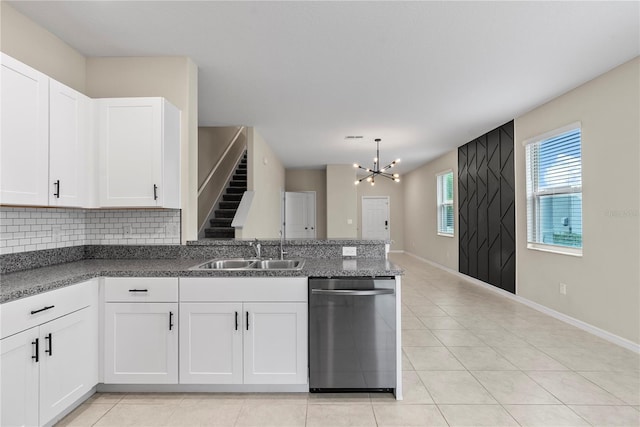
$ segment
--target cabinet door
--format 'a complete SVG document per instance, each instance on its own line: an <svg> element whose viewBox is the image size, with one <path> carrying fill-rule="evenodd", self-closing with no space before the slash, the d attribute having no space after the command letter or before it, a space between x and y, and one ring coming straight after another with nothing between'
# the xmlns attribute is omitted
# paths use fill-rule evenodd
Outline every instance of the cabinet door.
<svg viewBox="0 0 640 427"><path fill-rule="evenodd" d="M244 303L245 314L244 319L249 321L244 326L244 384L307 384L308 369L307 354L307 303Z"/></svg>
<svg viewBox="0 0 640 427"><path fill-rule="evenodd" d="M90 126L90 118L91 100L78 92L52 79L50 83L49 165L49 204L55 206L63 206L80 207L85 205L88 175L87 171L93 172L92 166L86 162L91 143Z"/></svg>
<svg viewBox="0 0 640 427"><path fill-rule="evenodd" d="M0 426L38 426L38 398L39 364L31 357L35 355L35 342L38 337L38 328L36 327L0 340ZM40 358L43 350L40 346Z"/></svg>
<svg viewBox="0 0 640 427"><path fill-rule="evenodd" d="M95 338L96 331L91 329L95 324L91 316L91 308L85 308L40 326L40 340L41 344L40 365L40 424L45 424L85 394L96 384L94 372L96 365L96 353L93 347L97 345Z"/></svg>
<svg viewBox="0 0 640 427"><path fill-rule="evenodd" d="M49 77L6 55L0 53L1 65L1 97L0 164L0 204L38 205L45 206L48 202L48 185L49 91Z"/></svg>
<svg viewBox="0 0 640 427"><path fill-rule="evenodd" d="M178 303L106 303L105 308L104 382L119 384L135 383L140 384L176 384L178 379Z"/></svg>
<svg viewBox="0 0 640 427"><path fill-rule="evenodd" d="M162 98L121 98L119 99L98 99L98 122L100 165L100 205L107 207L111 206L122 207L149 207L162 206L161 172L162 164Z"/></svg>
<svg viewBox="0 0 640 427"><path fill-rule="evenodd" d="M242 303L181 303L180 308L180 383L187 384L242 384Z"/></svg>

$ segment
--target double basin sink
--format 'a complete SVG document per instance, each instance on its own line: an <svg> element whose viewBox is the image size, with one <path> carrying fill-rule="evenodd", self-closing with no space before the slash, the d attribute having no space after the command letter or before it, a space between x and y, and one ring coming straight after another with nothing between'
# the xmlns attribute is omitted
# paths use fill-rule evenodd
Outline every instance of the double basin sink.
<svg viewBox="0 0 640 427"><path fill-rule="evenodd" d="M275 259L264 260L258 259L218 259L214 260L211 260L191 268L193 270L301 270L304 264L304 260L298 259L279 260Z"/></svg>

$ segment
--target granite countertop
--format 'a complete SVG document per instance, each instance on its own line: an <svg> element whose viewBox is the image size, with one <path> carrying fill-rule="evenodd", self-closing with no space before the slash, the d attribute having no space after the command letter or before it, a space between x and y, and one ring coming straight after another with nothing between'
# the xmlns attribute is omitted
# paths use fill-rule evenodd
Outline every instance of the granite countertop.
<svg viewBox="0 0 640 427"><path fill-rule="evenodd" d="M97 277L259 277L317 277L360 276L394 276L403 274L402 270L386 259L368 258L344 259L330 259L308 258L305 262L302 270L251 270L217 271L189 270L207 259L94 259L71 262L0 275L0 304L77 283Z"/></svg>

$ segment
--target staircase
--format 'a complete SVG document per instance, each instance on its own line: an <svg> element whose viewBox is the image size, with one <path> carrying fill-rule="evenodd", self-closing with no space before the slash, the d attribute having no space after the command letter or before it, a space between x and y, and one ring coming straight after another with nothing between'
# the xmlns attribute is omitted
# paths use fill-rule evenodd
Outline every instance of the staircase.
<svg viewBox="0 0 640 427"><path fill-rule="evenodd" d="M245 152L234 173L232 178L223 195L218 207L214 212L214 218L210 219L210 227L205 228L205 238L218 238L222 239L235 237L235 230L231 225L234 217L244 193L247 189L247 154Z"/></svg>

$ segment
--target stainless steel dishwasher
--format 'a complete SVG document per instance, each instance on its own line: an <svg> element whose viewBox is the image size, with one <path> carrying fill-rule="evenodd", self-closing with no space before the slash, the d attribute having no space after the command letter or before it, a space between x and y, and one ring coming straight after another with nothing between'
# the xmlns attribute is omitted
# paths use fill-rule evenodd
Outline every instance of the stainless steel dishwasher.
<svg viewBox="0 0 640 427"><path fill-rule="evenodd" d="M309 364L310 388L311 392L332 391L351 391L368 390L389 391L396 388L396 292L395 278L382 277L378 278L309 278Z"/></svg>

